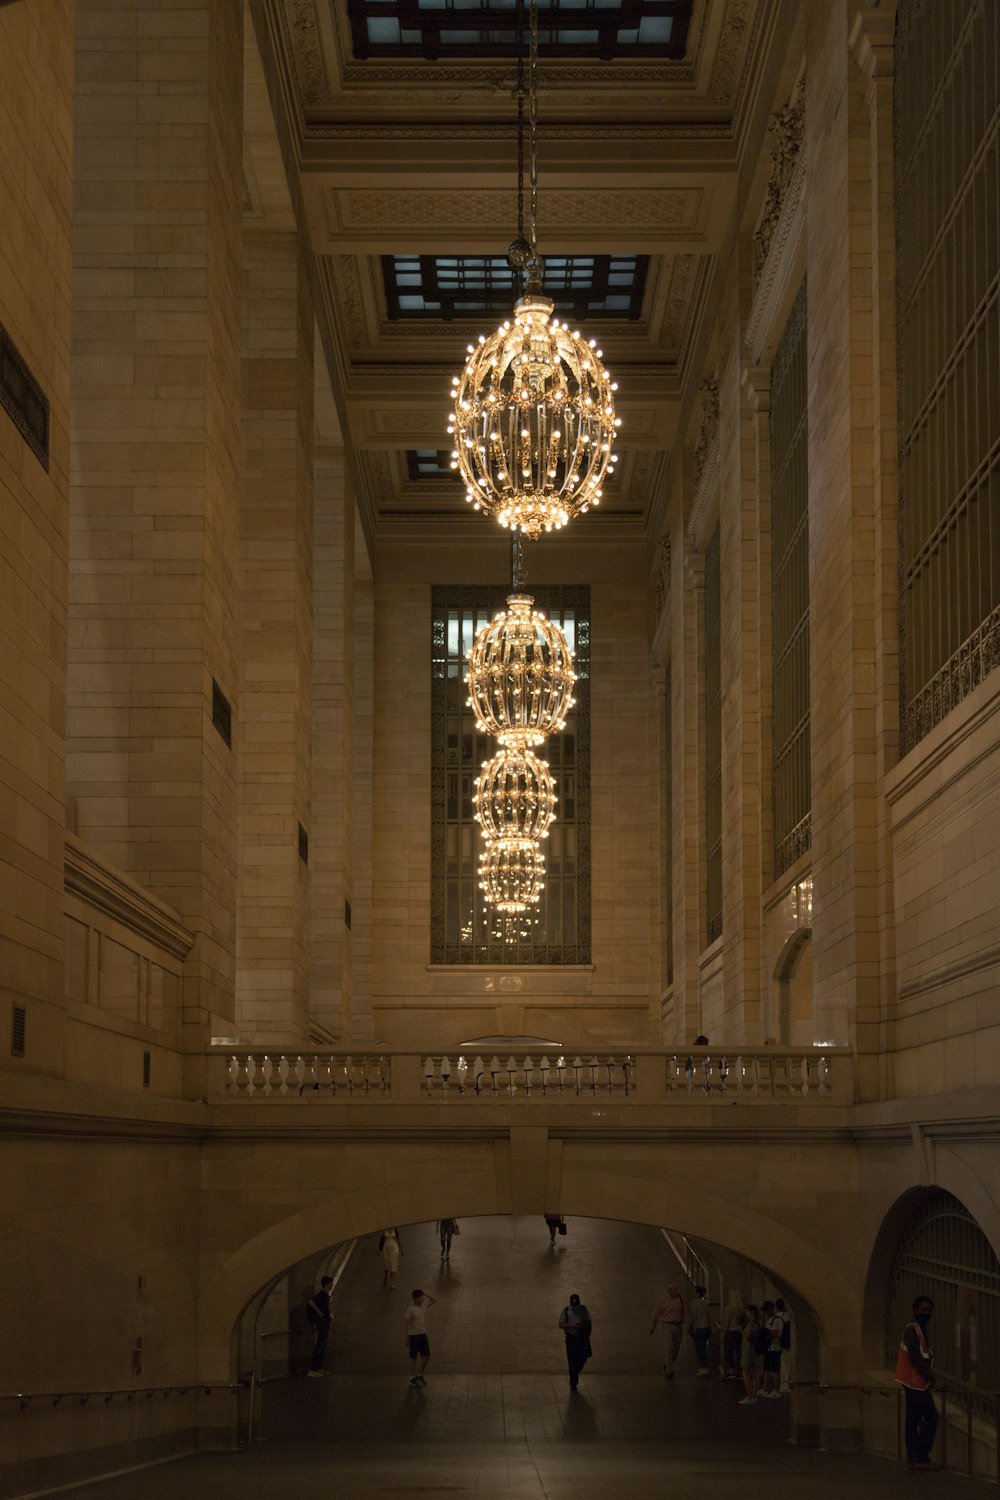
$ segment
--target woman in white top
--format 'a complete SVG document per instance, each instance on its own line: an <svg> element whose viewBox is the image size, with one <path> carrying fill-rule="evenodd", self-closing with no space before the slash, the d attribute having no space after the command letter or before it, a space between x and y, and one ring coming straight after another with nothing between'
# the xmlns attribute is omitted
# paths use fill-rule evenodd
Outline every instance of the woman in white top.
<svg viewBox="0 0 1000 1500"><path fill-rule="evenodd" d="M382 1230L378 1242L378 1249L383 1265L383 1286L392 1289L395 1285L395 1275L399 1265L399 1261L402 1250L397 1228L389 1227Z"/></svg>

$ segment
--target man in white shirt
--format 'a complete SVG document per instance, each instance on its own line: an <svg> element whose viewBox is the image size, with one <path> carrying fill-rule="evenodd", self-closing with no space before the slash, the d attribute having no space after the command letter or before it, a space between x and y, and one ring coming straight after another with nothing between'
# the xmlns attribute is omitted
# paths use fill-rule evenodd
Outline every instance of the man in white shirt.
<svg viewBox="0 0 1000 1500"><path fill-rule="evenodd" d="M663 1330L663 1361L665 1377L669 1380L673 1379L675 1361L680 1350L685 1314L685 1309L678 1285L671 1283L667 1288L666 1294L656 1303L649 1334L654 1334L658 1324Z"/></svg>
<svg viewBox="0 0 1000 1500"><path fill-rule="evenodd" d="M410 1385L416 1387L424 1385L426 1381L422 1373L430 1357L430 1349L426 1329L426 1318L429 1308L435 1305L436 1299L425 1293L419 1288L412 1291L412 1299L404 1314L404 1332L409 1351L411 1366Z"/></svg>

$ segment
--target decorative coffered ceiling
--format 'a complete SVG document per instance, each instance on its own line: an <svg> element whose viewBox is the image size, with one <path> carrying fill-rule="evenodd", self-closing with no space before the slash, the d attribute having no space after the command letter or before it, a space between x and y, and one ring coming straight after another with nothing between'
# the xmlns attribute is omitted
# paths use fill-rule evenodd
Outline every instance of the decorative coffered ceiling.
<svg viewBox="0 0 1000 1500"><path fill-rule="evenodd" d="M493 329L495 315L446 321L389 318L380 257L395 255L503 255L516 230L515 72L510 57L355 59L346 0L251 0L251 10L287 159L294 166L317 260L318 313L346 443L353 453L362 514L373 540L432 518L472 533L481 523L467 512L459 479L410 479L406 451L445 448L449 387L470 338ZM756 92L778 0L694 0L683 58L545 59L540 61L539 246L550 255L645 255L651 257L641 313L635 320L587 319L620 386L621 465L601 512L588 522L607 534L648 535L666 475L684 395L701 377L697 362L714 257L732 220L742 129Z"/></svg>

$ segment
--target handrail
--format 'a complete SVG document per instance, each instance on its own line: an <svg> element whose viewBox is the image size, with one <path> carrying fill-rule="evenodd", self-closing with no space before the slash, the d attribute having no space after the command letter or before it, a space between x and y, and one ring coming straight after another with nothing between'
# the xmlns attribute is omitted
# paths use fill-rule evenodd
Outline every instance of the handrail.
<svg viewBox="0 0 1000 1500"><path fill-rule="evenodd" d="M787 1047L647 1048L604 1050L562 1048L528 1054L457 1053L294 1047L228 1046L210 1048L207 1053L211 1091L214 1098L358 1101L428 1102L455 1099L569 1100L601 1097L644 1104L687 1099L691 1102L809 1101L850 1102L853 1098L852 1048L828 1046Z"/></svg>
<svg viewBox="0 0 1000 1500"><path fill-rule="evenodd" d="M249 1387L249 1379L232 1382L220 1383L193 1381L187 1384L175 1383L170 1385L142 1386L109 1390L102 1388L88 1391L0 1392L0 1402L18 1402L22 1411L28 1408L32 1402L48 1401L53 1408L65 1401L84 1406L91 1403L98 1404L96 1398L101 1398L101 1404L108 1405L117 1397L124 1396L130 1402L140 1395L149 1400L157 1394L167 1397L174 1395L202 1394L210 1396L216 1392L232 1393Z"/></svg>

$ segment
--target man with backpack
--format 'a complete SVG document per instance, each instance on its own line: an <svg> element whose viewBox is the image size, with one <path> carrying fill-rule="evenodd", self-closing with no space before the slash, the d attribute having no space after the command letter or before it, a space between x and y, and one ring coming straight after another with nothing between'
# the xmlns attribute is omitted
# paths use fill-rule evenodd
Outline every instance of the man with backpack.
<svg viewBox="0 0 1000 1500"><path fill-rule="evenodd" d="M313 1330L314 1344L308 1376L315 1378L323 1377L329 1374L323 1365L332 1319L330 1308L330 1290L334 1281L329 1275L322 1277L320 1289L306 1303L306 1317Z"/></svg>

